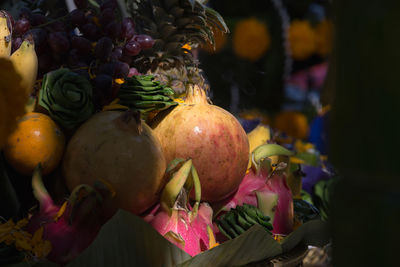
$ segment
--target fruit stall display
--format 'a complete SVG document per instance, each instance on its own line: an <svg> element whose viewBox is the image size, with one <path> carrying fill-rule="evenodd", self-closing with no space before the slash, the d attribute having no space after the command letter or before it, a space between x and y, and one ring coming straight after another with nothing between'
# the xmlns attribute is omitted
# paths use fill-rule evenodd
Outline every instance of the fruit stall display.
<svg viewBox="0 0 400 267"><path fill-rule="evenodd" d="M307 250L307 245L324 246L329 242L325 222L329 214L329 195L337 174L313 144L300 140L306 136L301 133L291 139L262 122L251 126L247 125L251 120L240 119L210 101L211 88L202 71L196 53L200 46L217 47L217 40L229 32L228 26L220 14L200 0L117 1L111 0L73 0L61 11L45 1L27 1L16 11L0 11L0 81L0 196L0 264L15 266L112 266L243 266L257 263L266 264L297 251L300 262ZM248 20L250 27L265 29L254 20ZM267 47L271 39L260 40Z"/></svg>

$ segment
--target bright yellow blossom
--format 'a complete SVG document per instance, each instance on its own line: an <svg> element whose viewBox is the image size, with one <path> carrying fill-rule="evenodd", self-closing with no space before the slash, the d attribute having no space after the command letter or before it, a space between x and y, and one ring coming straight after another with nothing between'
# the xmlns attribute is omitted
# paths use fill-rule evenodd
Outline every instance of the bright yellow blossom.
<svg viewBox="0 0 400 267"><path fill-rule="evenodd" d="M308 21L302 21L296 20L291 23L289 28L288 35L288 39L291 53L292 57L296 60L304 60L311 56L312 54L316 52L316 34Z"/></svg>
<svg viewBox="0 0 400 267"><path fill-rule="evenodd" d="M252 61L256 61L262 57L270 46L270 35L266 24L263 22L255 18L249 18L238 22L234 30L233 37L233 48L235 53L238 57Z"/></svg>

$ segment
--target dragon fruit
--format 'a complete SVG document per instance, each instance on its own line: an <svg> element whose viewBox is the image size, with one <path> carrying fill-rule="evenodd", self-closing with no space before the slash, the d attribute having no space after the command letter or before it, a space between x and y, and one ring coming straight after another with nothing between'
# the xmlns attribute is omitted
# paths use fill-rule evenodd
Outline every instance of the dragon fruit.
<svg viewBox="0 0 400 267"><path fill-rule="evenodd" d="M239 205L248 204L259 208L265 215L270 217L273 224L273 233L285 235L290 233L293 229L293 200L291 191L287 184L287 175L286 171L290 156L292 152L283 147L276 144L265 144L256 148L251 155L252 166L248 171L235 194L217 205L219 208L217 214L218 215L222 212L226 212L234 208Z"/></svg>
<svg viewBox="0 0 400 267"><path fill-rule="evenodd" d="M96 185L100 190L98 191L87 185L81 185L76 187L71 194L68 200L61 206L55 204L44 186L41 175L41 168L39 164L35 170L33 175L32 182L33 191L35 198L40 202L40 209L30 219L27 228L28 232L33 234L41 227L43 227L43 239L51 241L52 247L48 259L61 265L64 265L74 258L81 252L88 247L95 238L101 227L105 223L106 218L102 216L100 211L102 202L104 196L99 193L99 191L103 193L107 191L100 183Z"/></svg>
<svg viewBox="0 0 400 267"><path fill-rule="evenodd" d="M172 177L162 192L160 203L148 214L143 218L148 222L163 236L168 240L192 256L193 256L216 245L214 234L212 230L212 219L213 211L207 203L200 203L201 195L200 183L197 172L193 165L191 160L175 159L169 166L166 173ZM189 194L194 186L195 203L192 208L189 202Z"/></svg>

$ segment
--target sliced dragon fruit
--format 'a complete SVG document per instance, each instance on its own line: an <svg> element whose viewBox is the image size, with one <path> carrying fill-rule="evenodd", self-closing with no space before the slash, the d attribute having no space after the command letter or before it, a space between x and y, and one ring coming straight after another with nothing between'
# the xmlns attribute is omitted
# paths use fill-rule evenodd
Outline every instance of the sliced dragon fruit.
<svg viewBox="0 0 400 267"><path fill-rule="evenodd" d="M187 160L179 159L172 162L166 172L174 174L162 192L160 204L144 216L145 221L149 222L158 232L171 242L192 256L194 256L203 251L213 247L215 243L214 233L211 229L213 212L210 206L206 203L200 203L201 193L200 182L196 170L192 164L192 160ZM195 194L195 202L192 208L188 200L190 192L194 186Z"/></svg>

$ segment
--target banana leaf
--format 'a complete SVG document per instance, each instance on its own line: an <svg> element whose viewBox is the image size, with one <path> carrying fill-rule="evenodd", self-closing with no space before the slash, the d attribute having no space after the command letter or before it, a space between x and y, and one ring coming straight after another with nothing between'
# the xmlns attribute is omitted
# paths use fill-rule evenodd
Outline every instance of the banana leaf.
<svg viewBox="0 0 400 267"><path fill-rule="evenodd" d="M210 250L204 252L192 258L186 253L170 243L142 219L128 212L120 210L110 221L106 223L93 243L80 255L70 263L66 267L91 266L101 267L106 266L178 266L182 267L191 266L209 266L210 261L214 267L223 266L240 266L259 261L272 258L291 250L301 243L307 245L324 246L328 241L325 224L317 219L304 224L291 234L281 243L276 242L268 232L258 224L254 226L238 237L228 241Z"/></svg>
<svg viewBox="0 0 400 267"><path fill-rule="evenodd" d="M126 211L120 210L104 225L94 242L80 255L67 265L67 267L89 266L104 267L114 266L123 267L139 266L143 267L170 266L174 266L190 258L189 255L168 241L142 219Z"/></svg>

